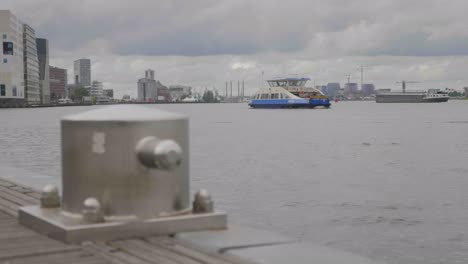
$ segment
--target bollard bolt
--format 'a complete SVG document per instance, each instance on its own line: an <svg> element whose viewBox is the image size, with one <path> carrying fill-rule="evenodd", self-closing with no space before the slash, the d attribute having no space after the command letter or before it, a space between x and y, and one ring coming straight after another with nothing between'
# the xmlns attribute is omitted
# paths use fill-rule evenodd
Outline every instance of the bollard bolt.
<svg viewBox="0 0 468 264"><path fill-rule="evenodd" d="M60 197L58 192L58 188L54 185L47 185L43 188L40 199L40 204L42 208L53 208L60 207Z"/></svg>
<svg viewBox="0 0 468 264"><path fill-rule="evenodd" d="M95 198L92 197L88 198L84 201L83 218L83 222L88 223L97 223L104 222L104 218L99 201Z"/></svg>
<svg viewBox="0 0 468 264"><path fill-rule="evenodd" d="M195 195L195 196L193 204L193 213L197 214L198 213L209 213L213 212L213 210L214 204L208 191L204 189L200 189Z"/></svg>
<svg viewBox="0 0 468 264"><path fill-rule="evenodd" d="M181 164L182 160L182 149L175 141L171 140L159 140L155 137L149 136L151 137L146 137L140 140L136 146L136 150L138 158L143 165L149 168L154 168L166 170L170 170L176 168Z"/></svg>

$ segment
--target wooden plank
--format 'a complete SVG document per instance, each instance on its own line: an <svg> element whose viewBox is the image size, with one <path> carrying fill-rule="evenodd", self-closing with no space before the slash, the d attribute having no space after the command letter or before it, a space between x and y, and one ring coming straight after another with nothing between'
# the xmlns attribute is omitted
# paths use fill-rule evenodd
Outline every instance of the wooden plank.
<svg viewBox="0 0 468 264"><path fill-rule="evenodd" d="M38 204L39 202L39 200L28 195L5 187L0 186L0 195L7 194L21 200L21 205L31 205Z"/></svg>
<svg viewBox="0 0 468 264"><path fill-rule="evenodd" d="M75 264L103 264L112 263L107 260L97 257L89 253L81 251L72 251L74 252L69 252L40 255L9 259L7 263L14 264L27 264L34 263L43 264L41 263L48 264L62 264L66 263Z"/></svg>
<svg viewBox="0 0 468 264"><path fill-rule="evenodd" d="M30 237L32 240L37 234L29 230L19 229L19 228L15 230L5 230L2 228L0 228L1 232L0 233L0 240L4 239L8 239L16 237Z"/></svg>
<svg viewBox="0 0 468 264"><path fill-rule="evenodd" d="M137 252L143 252L144 254L148 254L148 251L151 255L156 255L162 259L166 259L175 263L194 264L201 264L201 262L186 256L174 253L174 252L159 246L147 242L143 240L131 239L133 240L124 240L115 243L119 243L121 248L124 243L126 247L131 246L137 249Z"/></svg>
<svg viewBox="0 0 468 264"><path fill-rule="evenodd" d="M4 219L11 219L11 216L7 214L2 211L0 211L0 221Z"/></svg>
<svg viewBox="0 0 468 264"><path fill-rule="evenodd" d="M134 240L122 240L124 241L120 241L110 242L109 244L120 249L128 254L135 256L148 262L154 264L180 264L170 259L165 256L162 256L154 252L141 249L138 245L134 245L136 244L131 242Z"/></svg>
<svg viewBox="0 0 468 264"><path fill-rule="evenodd" d="M16 218L18 216L18 212L17 211L18 207L17 204L13 203L10 201L0 198L0 210Z"/></svg>
<svg viewBox="0 0 468 264"><path fill-rule="evenodd" d="M40 191L30 187L15 183L14 182L2 179L0 179L0 186L5 187L19 193L21 193L33 199L39 200L41 195L40 192Z"/></svg>
<svg viewBox="0 0 468 264"><path fill-rule="evenodd" d="M10 190L1 190L2 187L0 187L0 199L8 200L9 201L15 204L16 204L17 207L20 207L26 205L37 204L37 201L31 202L27 200L29 198L21 197L22 194L17 193L15 194L11 194L12 191Z"/></svg>
<svg viewBox="0 0 468 264"><path fill-rule="evenodd" d="M8 188L22 193L28 193L32 191L32 189L31 188L18 185L15 185Z"/></svg>
<svg viewBox="0 0 468 264"><path fill-rule="evenodd" d="M223 264L246 263L237 259L214 253L204 251L187 244L188 243L181 243L181 242L169 237L149 237L144 239L152 244L158 245L174 252L174 253L186 256L205 264Z"/></svg>
<svg viewBox="0 0 468 264"><path fill-rule="evenodd" d="M34 190L30 192L25 192L24 194L28 196L34 198L32 199L37 199L39 202L39 200L41 196L40 192L34 191Z"/></svg>
<svg viewBox="0 0 468 264"><path fill-rule="evenodd" d="M63 253L71 251L77 251L77 249L73 248L66 249L61 246L52 247L50 246L38 246L34 247L31 247L19 248L15 250L0 250L0 261L4 261L15 258L35 256L48 254L52 254Z"/></svg>
<svg viewBox="0 0 468 264"><path fill-rule="evenodd" d="M14 183L1 179L0 180L0 186L6 187L10 187L15 185Z"/></svg>
<svg viewBox="0 0 468 264"><path fill-rule="evenodd" d="M74 249L78 249L80 247L67 245L37 234L36 236L28 237L13 237L7 238L0 240L0 257L10 256L17 255L21 255L25 250L30 249L36 249L42 251L47 251L48 249L52 249L55 251L60 250L64 250L66 251Z"/></svg>
<svg viewBox="0 0 468 264"><path fill-rule="evenodd" d="M83 246L86 250L94 253L110 261L115 264L150 264L146 261L124 252L118 248L113 247L106 244L107 243L99 242L97 243L87 243Z"/></svg>
<svg viewBox="0 0 468 264"><path fill-rule="evenodd" d="M9 218L4 217L6 218L1 218L0 221L0 227L13 226L18 226L18 223L17 219L16 219L11 216L7 217Z"/></svg>

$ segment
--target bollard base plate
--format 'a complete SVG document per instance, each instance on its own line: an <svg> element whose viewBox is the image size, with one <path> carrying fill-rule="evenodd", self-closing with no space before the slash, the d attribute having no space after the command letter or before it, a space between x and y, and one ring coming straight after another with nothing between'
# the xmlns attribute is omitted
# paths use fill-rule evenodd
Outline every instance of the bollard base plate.
<svg viewBox="0 0 468 264"><path fill-rule="evenodd" d="M223 212L217 212L202 214L191 214L126 222L108 222L92 224L84 224L67 220L63 215L60 208L42 208L39 206L26 206L20 208L18 217L19 223L32 229L37 232L67 243L77 244L86 241L106 241L134 237L142 237L162 235L169 235L184 232L207 230L227 229L227 215Z"/></svg>

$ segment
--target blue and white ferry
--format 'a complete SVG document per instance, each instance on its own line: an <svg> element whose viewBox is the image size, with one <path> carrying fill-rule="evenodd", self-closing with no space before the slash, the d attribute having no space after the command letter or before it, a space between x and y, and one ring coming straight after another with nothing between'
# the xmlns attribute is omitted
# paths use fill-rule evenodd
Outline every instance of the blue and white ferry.
<svg viewBox="0 0 468 264"><path fill-rule="evenodd" d="M305 83L311 79L307 78L287 78L283 79L278 79L268 80L269 88L260 88L249 103L249 106L253 108L309 108L322 107L329 108L331 104L328 97L323 94L320 90L310 87L305 87Z"/></svg>

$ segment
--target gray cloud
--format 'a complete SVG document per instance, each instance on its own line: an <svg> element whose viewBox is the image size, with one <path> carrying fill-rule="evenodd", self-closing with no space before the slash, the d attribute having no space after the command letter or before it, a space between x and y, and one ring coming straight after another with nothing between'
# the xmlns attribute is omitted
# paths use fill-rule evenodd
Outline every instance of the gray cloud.
<svg viewBox="0 0 468 264"><path fill-rule="evenodd" d="M58 48L72 50L93 41L104 40L114 53L122 55L172 55L195 56L233 54L253 54L270 51L285 52L295 52L303 50L307 45L317 45L322 49L315 52L326 54L337 52L344 55L359 55L363 54L376 55L464 55L468 53L468 49L459 43L468 41L467 30L468 19L463 11L468 5L465 1L453 0L448 2L439 0L407 1L364 0L358 1L298 1L262 0L257 1L237 0L214 1L210 0L195 1L160 1L86 0L66 2L56 0L18 1L6 0L8 5L21 16L35 25L39 33L44 35L55 41Z"/></svg>

